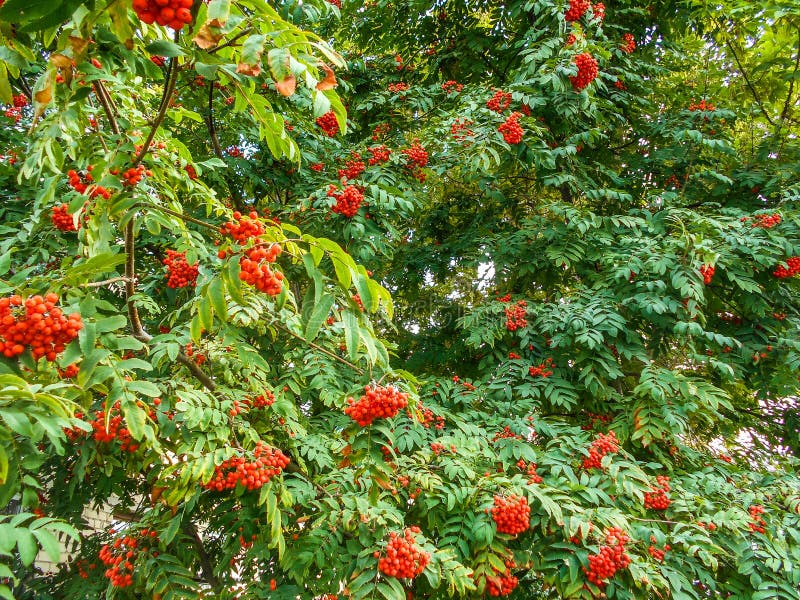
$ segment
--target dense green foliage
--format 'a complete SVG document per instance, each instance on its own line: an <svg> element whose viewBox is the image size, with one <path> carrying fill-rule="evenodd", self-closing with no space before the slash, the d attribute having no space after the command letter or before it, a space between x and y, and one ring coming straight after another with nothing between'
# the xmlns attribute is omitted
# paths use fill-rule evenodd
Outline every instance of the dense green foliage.
<svg viewBox="0 0 800 600"><path fill-rule="evenodd" d="M194 1L190 25L177 31L139 20L143 0L4 0L0 15L0 215L0 380L0 597L11 598L432 598L504 595L521 598L800 598L800 422L797 399L800 343L800 131L800 11L794 2L684 2L587 4L577 21L565 19L580 0L360 2L227 0ZM56 294L65 314L79 313L83 327L57 356L34 358L38 342L9 339L9 328L31 316L8 298ZM223 485L231 461L255 462L270 447L284 453L268 477ZM358 413L365 386L401 390L392 418ZM425 559L400 578L382 560L406 532ZM531 509L509 530L501 505L514 494ZM113 530L88 530L85 510L98 507L113 514ZM55 574L42 574L34 562L39 550L61 561ZM615 569L597 579L597 557L615 553ZM271 269L256 289L251 270L257 261ZM254 229L236 238L237 222Z"/></svg>

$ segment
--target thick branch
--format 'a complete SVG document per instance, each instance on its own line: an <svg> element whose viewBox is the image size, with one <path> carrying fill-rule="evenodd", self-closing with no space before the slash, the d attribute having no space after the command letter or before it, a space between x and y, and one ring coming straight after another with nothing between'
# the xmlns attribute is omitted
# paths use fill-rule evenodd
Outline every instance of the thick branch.
<svg viewBox="0 0 800 600"><path fill-rule="evenodd" d="M767 112L762 103L757 91L752 84L742 64L729 39L726 40L726 44L730 50L745 81L745 82L762 114L770 124L775 127L775 123Z"/></svg>
<svg viewBox="0 0 800 600"><path fill-rule="evenodd" d="M199 561L202 569L205 580L211 585L217 595L221 594L223 590L222 584L214 573L213 564L209 555L205 549L202 539L193 523L189 522L183 526L183 531L192 539L198 554Z"/></svg>
<svg viewBox="0 0 800 600"><path fill-rule="evenodd" d="M135 167L141 162L149 151L152 142L166 115L167 110L170 105L170 101L174 92L179 72L178 57L170 59L167 76L159 109L152 123L147 138L133 161L132 166Z"/></svg>
<svg viewBox="0 0 800 600"><path fill-rule="evenodd" d="M194 377L200 381L206 389L213 393L216 389L216 385L211 377L203 371L195 361L182 352L179 352L177 359L180 363L187 367Z"/></svg>
<svg viewBox="0 0 800 600"><path fill-rule="evenodd" d="M143 328L139 314L133 298L135 294L135 236L134 221L132 218L125 227L125 248L126 258L125 267L126 299L130 325L134 336L141 341L149 341L150 337Z"/></svg>
<svg viewBox="0 0 800 600"><path fill-rule="evenodd" d="M119 135L120 131L112 106L111 98L101 80L95 82L94 87L98 100L102 106L107 119L114 134Z"/></svg>

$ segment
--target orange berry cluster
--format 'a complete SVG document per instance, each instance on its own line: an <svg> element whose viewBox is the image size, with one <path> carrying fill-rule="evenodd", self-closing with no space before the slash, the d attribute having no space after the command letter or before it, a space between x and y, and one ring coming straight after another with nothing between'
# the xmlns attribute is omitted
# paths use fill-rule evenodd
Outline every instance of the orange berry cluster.
<svg viewBox="0 0 800 600"><path fill-rule="evenodd" d="M34 295L23 301L22 296L16 295L0 299L0 350L6 358L12 358L23 353L26 347L30 347L34 360L45 356L48 361L54 361L59 353L63 352L65 346L75 338L83 325L80 315L76 313L66 316L58 306L59 298L56 294L50 293L45 296Z"/></svg>
<svg viewBox="0 0 800 600"><path fill-rule="evenodd" d="M507 330L512 332L527 326L527 322L526 318L527 312L527 304L525 300L519 300L516 304L505 308L506 324Z"/></svg>
<svg viewBox="0 0 800 600"><path fill-rule="evenodd" d="M699 103L695 103L693 98L688 109L690 111L715 111L715 106L711 103L703 99Z"/></svg>
<svg viewBox="0 0 800 600"><path fill-rule="evenodd" d="M622 37L624 43L621 47L622 52L629 54L634 52L636 45L634 36L630 33L625 33Z"/></svg>
<svg viewBox="0 0 800 600"><path fill-rule="evenodd" d="M422 573L430 560L430 554L417 546L415 536L421 530L416 525L405 530L403 537L394 532L390 532L390 538L386 548L386 554L379 559L378 567L381 572L388 576L400 578L414 578Z"/></svg>
<svg viewBox="0 0 800 600"><path fill-rule="evenodd" d="M108 568L104 574L110 581L112 586L118 588L124 588L133 584L133 569L138 553L148 551L148 542L157 538L157 532L145 528L141 533L143 540L139 540L130 534L116 539L112 544L104 544L99 551L99 558Z"/></svg>
<svg viewBox="0 0 800 600"><path fill-rule="evenodd" d="M258 441L252 454L253 460L247 460L245 455L234 456L216 467L214 475L208 483L202 486L207 489L217 491L233 490L239 483L248 490L255 490L269 482L271 478L279 475L291 460L278 449L267 446L264 442Z"/></svg>
<svg viewBox="0 0 800 600"><path fill-rule="evenodd" d="M59 376L63 379L70 379L76 377L79 371L79 367L76 363L72 363L64 369L58 369Z"/></svg>
<svg viewBox="0 0 800 600"><path fill-rule="evenodd" d="M167 267L169 276L167 284L168 288L174 288L195 287L198 274L198 264L189 265L186 260L186 253L168 249L166 258L162 261Z"/></svg>
<svg viewBox="0 0 800 600"><path fill-rule="evenodd" d="M645 508L650 508L656 510L666 510L670 504L670 497L667 495L670 490L670 478L666 476L656 476L657 486L651 486L653 491L644 493L644 502Z"/></svg>
<svg viewBox="0 0 800 600"><path fill-rule="evenodd" d="M410 88L409 84L402 82L391 84L388 85L388 91L392 93L401 93L406 92Z"/></svg>
<svg viewBox="0 0 800 600"><path fill-rule="evenodd" d="M415 139L411 147L403 150L402 153L406 155L407 161L406 167L411 170L412 176L421 182L424 182L425 178L425 174L422 172L422 168L426 166L428 162L428 153L420 144L418 140Z"/></svg>
<svg viewBox="0 0 800 600"><path fill-rule="evenodd" d="M274 403L275 399L274 394L268 390L263 394L253 398L246 398L240 402L237 400L233 400L233 406L229 413L232 416L236 416L252 408L256 409L269 407Z"/></svg>
<svg viewBox="0 0 800 600"><path fill-rule="evenodd" d="M368 160L368 164L371 166L389 161L391 150L382 144L380 145L368 148L367 150L371 156Z"/></svg>
<svg viewBox="0 0 800 600"><path fill-rule="evenodd" d="M380 123L374 127L371 136L373 141L377 141L384 136L390 131L391 127L389 123L383 122L385 123Z"/></svg>
<svg viewBox="0 0 800 600"><path fill-rule="evenodd" d="M363 192L357 187L353 185L344 186L343 190L338 190L335 185L330 185L327 192L327 196L335 199L336 203L331 209L333 213L341 214L346 217L351 218L356 215L364 199Z"/></svg>
<svg viewBox="0 0 800 600"><path fill-rule="evenodd" d="M630 540L629 536L619 528L613 527L606 532L606 545L601 546L598 554L589 556L589 568L583 567L589 581L601 587L605 585L606 581L615 575L618 570L627 568L631 561L626 552L626 545Z"/></svg>
<svg viewBox="0 0 800 600"><path fill-rule="evenodd" d="M578 74L575 76L570 76L570 80L574 89L580 91L586 88L599 74L598 63L596 59L589 53L581 53L574 58L574 62L578 69Z"/></svg>
<svg viewBox="0 0 800 600"><path fill-rule="evenodd" d="M588 431L594 429L597 423L605 424L610 423L613 419L612 415L608 414L597 414L587 411L586 414L589 419L589 423L582 425L580 429Z"/></svg>
<svg viewBox="0 0 800 600"><path fill-rule="evenodd" d="M654 536L651 536L651 544L648 548L649 553L653 559L660 563L663 562L664 557L666 553L671 550L671 546L667 544L661 549L656 548L655 544L656 540Z"/></svg>
<svg viewBox="0 0 800 600"><path fill-rule="evenodd" d="M317 172L321 172L324 168L324 163L320 162L316 162L318 163L313 163L309 165L309 168L313 171Z"/></svg>
<svg viewBox="0 0 800 600"><path fill-rule="evenodd" d="M515 433L511 430L509 426L505 426L501 432L496 433L492 439L493 443L501 439L523 439L523 436Z"/></svg>
<svg viewBox="0 0 800 600"><path fill-rule="evenodd" d="M137 167L128 169L122 173L123 185L128 187L132 187L138 184L144 176L151 177L153 173L140 164Z"/></svg>
<svg viewBox="0 0 800 600"><path fill-rule="evenodd" d="M601 468L601 462L603 457L607 454L612 454L619 451L619 444L614 431L611 431L608 435L599 434L591 445L589 451L589 456L583 460L583 469Z"/></svg>
<svg viewBox="0 0 800 600"><path fill-rule="evenodd" d="M458 93L462 91L464 86L454 80L448 80L442 84L441 88L445 94Z"/></svg>
<svg viewBox="0 0 800 600"><path fill-rule="evenodd" d="M547 378L553 374L552 365L553 367L553 359L549 356L545 361L538 365L529 367L529 375L537 377Z"/></svg>
<svg viewBox="0 0 800 600"><path fill-rule="evenodd" d="M273 271L270 266L282 252L280 244L274 243L267 248L260 246L256 246L246 251L240 259L240 279L253 286L258 290L271 296L276 296L281 293L283 274L279 271Z"/></svg>
<svg viewBox="0 0 800 600"><path fill-rule="evenodd" d="M123 426L123 417L120 411L120 403L116 402L113 406L109 414L108 428L106 428L106 419L105 410L96 411L94 420L90 422L93 430L93 439L98 442L111 443L116 440L120 441L121 449L125 452L132 453L139 449L139 444L132 438L128 429Z"/></svg>
<svg viewBox="0 0 800 600"><path fill-rule="evenodd" d="M193 0L134 0L133 5L134 10L141 21L147 24L157 23L158 25L167 26L177 31L181 29L192 22L192 18L191 9L193 4Z"/></svg>
<svg viewBox="0 0 800 600"><path fill-rule="evenodd" d="M509 595L518 586L518 578L512 574L511 569L515 568L516 564L513 559L505 560L505 571L501 571L494 567L493 568L495 575L486 578L487 587L486 588L489 596L496 597Z"/></svg>
<svg viewBox="0 0 800 600"><path fill-rule="evenodd" d="M529 477L528 484L537 484L542 482L542 478L537 472L537 467L536 463L527 463L523 459L519 459L516 464L519 469L526 473Z"/></svg>
<svg viewBox="0 0 800 600"><path fill-rule="evenodd" d="M56 229L67 232L73 232L78 230L81 226L80 222L76 227L72 214L68 212L68 204L63 203L59 206L52 207L51 219L53 224Z"/></svg>
<svg viewBox="0 0 800 600"><path fill-rule="evenodd" d="M390 418L395 416L408 405L408 394L400 391L393 387L377 387L366 386L364 395L360 397L358 401L351 397L347 399L348 405L343 411L362 427L370 425L377 418Z"/></svg>
<svg viewBox="0 0 800 600"><path fill-rule="evenodd" d="M473 124L473 121L465 118L457 118L451 125L451 133L455 141L461 142L475 135L473 130L468 127Z"/></svg>
<svg viewBox="0 0 800 600"><path fill-rule="evenodd" d="M433 423L436 430L443 430L445 426L445 418L442 416L438 416L434 414L431 410L427 408L422 408L423 413L421 423L425 428L430 428Z"/></svg>
<svg viewBox="0 0 800 600"><path fill-rule="evenodd" d="M501 113L509 107L512 99L511 93L504 92L501 90L497 90L493 96L486 103L487 108L496 112Z"/></svg>
<svg viewBox="0 0 800 600"><path fill-rule="evenodd" d="M769 229L781 223L781 217L779 213L774 213L772 214L758 214L751 217L754 221L751 227L760 227L765 229ZM746 216L740 219L741 222L745 222L751 219Z"/></svg>
<svg viewBox="0 0 800 600"><path fill-rule="evenodd" d="M704 284L708 286L711 282L715 273L715 267L711 265L703 265L699 268L699 272L703 278Z"/></svg>
<svg viewBox="0 0 800 600"><path fill-rule="evenodd" d="M354 152L351 158L345 162L345 169L338 169L338 175L340 179L356 179L365 171L366 167L365 163L361 160L361 156L357 153Z"/></svg>
<svg viewBox="0 0 800 600"><path fill-rule="evenodd" d="M316 119L316 123L328 137L335 137L339 130L339 125L335 114L333 111L329 111Z"/></svg>
<svg viewBox="0 0 800 600"><path fill-rule="evenodd" d="M83 194L88 190L89 186L93 184L94 180L91 174L93 167L89 166L86 174L80 174L74 170L69 170L67 173L69 185L77 192ZM105 200L111 197L112 192L101 186L94 185L88 195L92 198L102 196Z"/></svg>
<svg viewBox="0 0 800 600"><path fill-rule="evenodd" d="M765 533L766 522L761 516L765 511L764 507L760 505L753 505L749 507L749 512L751 519L749 525L751 532Z"/></svg>
<svg viewBox="0 0 800 600"><path fill-rule="evenodd" d="M524 131L518 121L523 114L519 112L512 112L505 122L498 127L498 131L502 134L505 141L509 144L514 145L520 143L524 134Z"/></svg>
<svg viewBox="0 0 800 600"><path fill-rule="evenodd" d="M781 265L777 266L773 274L776 278L788 278L792 277L798 273L800 273L800 256L789 257L786 261L788 268Z"/></svg>
<svg viewBox="0 0 800 600"><path fill-rule="evenodd" d="M495 521L498 533L503 533L514 535L524 532L530 527L530 508L526 498L512 493L510 496L506 497L499 495L494 495L494 504L491 510L492 519Z"/></svg>
<svg viewBox="0 0 800 600"><path fill-rule="evenodd" d="M565 20L569 22L578 21L589 8L591 3L590 0L570 0L568 9L564 16Z"/></svg>
<svg viewBox="0 0 800 600"><path fill-rule="evenodd" d="M604 3L597 3L592 5L592 9L594 17L602 22L605 17L605 7Z"/></svg>
<svg viewBox="0 0 800 600"><path fill-rule="evenodd" d="M205 363L206 359L205 355L199 352L196 353L192 343L188 343L186 346L184 351L187 357L192 358L197 365L201 365Z"/></svg>
<svg viewBox="0 0 800 600"><path fill-rule="evenodd" d="M260 237L265 231L263 224L259 219L256 211L252 211L247 215L243 215L238 211L233 213L233 221L229 221L220 228L221 235L226 235L231 237L240 244L246 244L250 238Z"/></svg>
<svg viewBox="0 0 800 600"><path fill-rule="evenodd" d="M83 579L88 579L90 574L87 572L96 569L97 567L96 563L89 563L86 559L81 559L75 562L75 567L78 572L79 576Z"/></svg>

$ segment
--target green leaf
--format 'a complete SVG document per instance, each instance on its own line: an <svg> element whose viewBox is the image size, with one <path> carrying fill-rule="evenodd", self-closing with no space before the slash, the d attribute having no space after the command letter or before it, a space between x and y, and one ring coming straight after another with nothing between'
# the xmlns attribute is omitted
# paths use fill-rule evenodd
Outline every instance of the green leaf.
<svg viewBox="0 0 800 600"><path fill-rule="evenodd" d="M307 341L314 341L316 338L322 326L328 318L331 309L335 301L335 297L331 294L324 294L316 304L313 309L305 328L305 332L304 336Z"/></svg>
<svg viewBox="0 0 800 600"><path fill-rule="evenodd" d="M145 48L145 50L152 55L172 58L185 55L185 53L176 43L166 40L158 40L148 44Z"/></svg>
<svg viewBox="0 0 800 600"><path fill-rule="evenodd" d="M24 566L28 566L32 564L38 553L38 547L31 531L21 528L16 528L14 531L14 535L16 539L17 548L22 562Z"/></svg>
<svg viewBox="0 0 800 600"><path fill-rule="evenodd" d="M358 356L359 334L360 329L357 315L350 309L345 309L342 313L342 319L345 330L345 342L349 357L351 361L355 361Z"/></svg>

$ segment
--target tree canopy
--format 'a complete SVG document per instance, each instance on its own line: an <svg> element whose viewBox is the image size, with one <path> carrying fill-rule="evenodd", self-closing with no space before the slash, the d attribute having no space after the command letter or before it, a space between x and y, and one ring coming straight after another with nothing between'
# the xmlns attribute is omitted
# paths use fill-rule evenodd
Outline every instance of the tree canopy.
<svg viewBox="0 0 800 600"><path fill-rule="evenodd" d="M800 598L800 420L797 401L800 342L800 10L794 1L591 2L587 0L284 0L0 0L0 508L0 597L12 599L403 598ZM89 508L109 512L115 525L97 532L86 523ZM36 555L59 562L55 574L40 571Z"/></svg>

